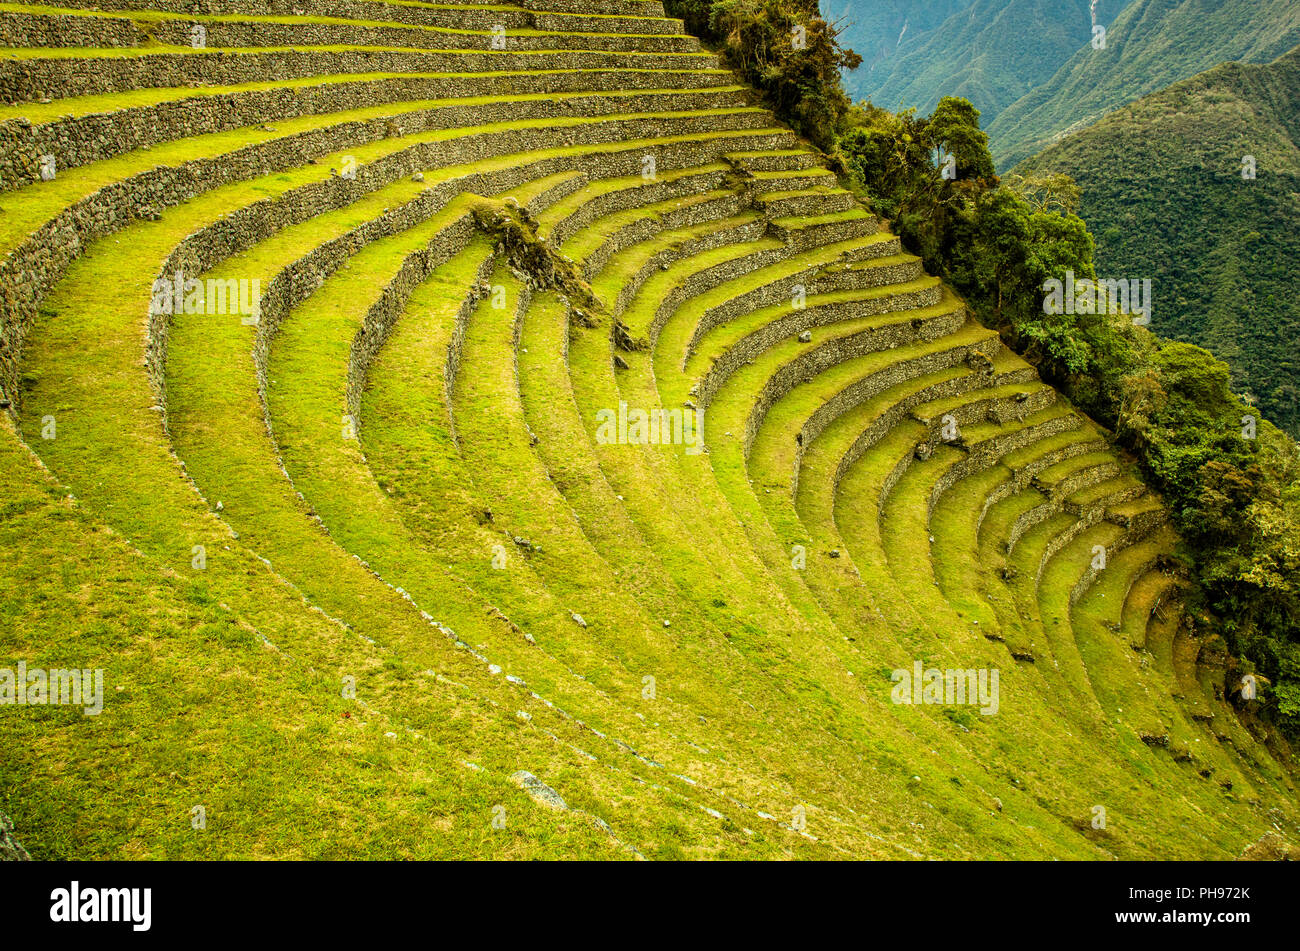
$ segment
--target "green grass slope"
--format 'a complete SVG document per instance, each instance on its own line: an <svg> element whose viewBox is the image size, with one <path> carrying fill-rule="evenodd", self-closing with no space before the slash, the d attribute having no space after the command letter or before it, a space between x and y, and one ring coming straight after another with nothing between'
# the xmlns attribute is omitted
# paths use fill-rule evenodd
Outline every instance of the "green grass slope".
<svg viewBox="0 0 1300 951"><path fill-rule="evenodd" d="M191 24L180 0L96 0L96 8L4 4L0 81L0 483L0 667L102 669L106 697L97 716L63 705L0 704L0 808L34 858L572 858L623 859L1236 858L1266 833L1298 836L1291 752L1223 701L1224 670L1177 608L1179 542L1162 507L1099 430L999 341L828 169L653 0L533 0L528 6L409 2L297 0L295 16L266 17L252 0L219 0L202 51L183 45ZM257 282L258 311L157 305L176 273L203 282ZM917 666L982 676L986 695L903 698L894 681Z"/></svg>

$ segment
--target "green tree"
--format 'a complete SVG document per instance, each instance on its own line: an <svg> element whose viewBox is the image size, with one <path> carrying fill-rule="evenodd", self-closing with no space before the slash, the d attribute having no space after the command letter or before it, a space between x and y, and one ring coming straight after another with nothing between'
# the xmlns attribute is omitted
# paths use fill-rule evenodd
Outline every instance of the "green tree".
<svg viewBox="0 0 1300 951"><path fill-rule="evenodd" d="M988 148L988 136L979 128L980 111L964 98L945 96L938 102L927 124L927 135L935 147L942 147L956 159L957 178L996 180L994 164Z"/></svg>
<svg viewBox="0 0 1300 951"><path fill-rule="evenodd" d="M670 0L664 5L669 15L681 17L693 31L717 47L725 62L764 93L774 112L823 150L832 151L851 104L841 85L840 69L854 69L862 62L857 53L839 46L839 29L820 15L816 0Z"/></svg>

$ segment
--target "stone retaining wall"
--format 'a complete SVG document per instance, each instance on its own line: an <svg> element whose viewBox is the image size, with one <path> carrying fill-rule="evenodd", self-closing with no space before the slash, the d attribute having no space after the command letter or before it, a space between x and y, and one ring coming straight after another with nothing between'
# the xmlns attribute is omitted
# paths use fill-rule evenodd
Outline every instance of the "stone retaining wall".
<svg viewBox="0 0 1300 951"><path fill-rule="evenodd" d="M760 251L695 273L688 282L674 286L656 310L650 325L645 331L648 346L654 346L662 327L675 311L688 300L729 281L784 259L788 252L783 248L778 251ZM726 302L704 311L706 315L716 311L718 316L705 318L719 323L733 316L755 309L754 302L762 299L767 287L775 285L782 290L771 291L775 298L783 299L789 295L788 286L804 281L812 294L824 292L819 277L828 268L825 263L817 263L794 274L761 283L749 292L730 296ZM837 261L862 260L875 255L880 247L887 246L887 241L879 245L868 245L840 252ZM683 368L695 349L700 333L698 322L682 359ZM637 328L632 328L634 335L641 331Z"/></svg>
<svg viewBox="0 0 1300 951"><path fill-rule="evenodd" d="M742 437L744 454L747 461L751 453L753 440L772 406L794 388L836 365L853 359L910 344L940 339L954 332L965 323L964 310L958 309L921 319L893 319L850 333L831 338L810 348L778 369L765 383L754 397ZM780 333L784 318L769 324L743 339L714 364L700 389L701 405L708 406L725 378L788 335ZM911 308L902 303L902 294L899 310L905 311ZM807 311L792 312L791 318Z"/></svg>
<svg viewBox="0 0 1300 951"><path fill-rule="evenodd" d="M1105 516L1107 520L1124 527L1147 532L1153 531L1169 521L1169 512L1163 505L1142 511L1133 516L1117 515L1109 509L1122 501L1112 498L1107 500L1107 510Z"/></svg>
<svg viewBox="0 0 1300 951"><path fill-rule="evenodd" d="M661 249L644 262L637 272L629 278L614 301L605 303L610 306L615 318L621 319L624 312L651 274L668 267L673 263L719 247L756 241L764 235L767 223L760 217L696 236L681 244ZM596 272L588 266L584 268L584 274L590 277Z"/></svg>
<svg viewBox="0 0 1300 951"><path fill-rule="evenodd" d="M944 415L950 415L958 420L959 425L970 425L981 421L991 414L1007 417L1014 415L1019 404L1015 396L979 398L954 407L936 417L921 418L913 411L912 418L926 427L927 436L901 458L882 483L877 502L877 515L882 518L889 497L898 481L918 459L917 449L924 446L931 452L946 441L941 436ZM1015 381L1024 372L1019 369L990 376L981 373L974 373L984 381L974 389L1001 387ZM1041 436L1021 428L1005 435L1007 444L1003 451L1013 451ZM1042 435L1050 435L1055 431L1050 428Z"/></svg>
<svg viewBox="0 0 1300 951"><path fill-rule="evenodd" d="M369 306L351 345L349 354L346 397L347 410L359 424L361 417L361 400L369 367L387 339L392 328L403 312L412 292L436 269L465 248L478 230L472 215L467 213L429 242L425 247L408 254L396 276L384 288L378 300ZM466 299L470 297L493 263L490 255L480 267L471 286L466 288Z"/></svg>
<svg viewBox="0 0 1300 951"><path fill-rule="evenodd" d="M758 203L768 217L775 219L794 216L805 217L815 217L847 211L857 206L856 199L847 191L823 192L815 192L773 199L761 197L763 193L760 188ZM781 183L783 189L787 187L785 183Z"/></svg>
<svg viewBox="0 0 1300 951"><path fill-rule="evenodd" d="M1035 487L1044 492L1057 497L1067 497L1084 488L1091 487L1116 476L1120 471L1118 463L1112 459L1098 464L1081 468L1068 473L1055 483L1044 483L1039 477L1034 480Z"/></svg>
<svg viewBox="0 0 1300 951"><path fill-rule="evenodd" d="M465 50L518 52L544 50L584 50L632 53L697 53L701 51L698 39L686 34L666 34L635 36L609 31L594 33L578 31L514 35L500 19L489 26L480 25L472 32L462 24L456 28L468 32L446 32L416 25L388 26L302 21L298 23L177 19L160 22L154 30L154 39L165 44L192 48L194 25L203 26L205 46L210 49L223 49L292 46L351 46L406 47L436 50ZM66 43L60 45L111 46L137 46L136 42L120 43L91 42L78 44ZM47 17L50 21L85 21L93 18L73 16ZM18 46L38 46L57 45L38 41L11 44ZM499 27L505 31L498 46L492 45L498 36L491 31ZM84 22L67 24L84 32Z"/></svg>
<svg viewBox="0 0 1300 951"><path fill-rule="evenodd" d="M739 214L749 205L744 195L730 193L712 199L684 204L673 210L660 214L649 215L619 228L607 236L600 246L591 252L584 261L584 271L594 274L602 270L615 255L666 231L700 225L713 221L721 221Z"/></svg>
<svg viewBox="0 0 1300 951"><path fill-rule="evenodd" d="M1076 413L1071 412L1056 416L1030 427L1024 427L1024 431L1030 435L1026 439L1013 438L1005 444L996 444L992 451L992 462L1002 463L1006 455L1037 442L1063 432L1078 429L1083 423L1083 419ZM930 514L942 496L958 479L954 479L939 490L932 502L930 508ZM1049 397L1044 397L1043 401L1049 405L1055 401L1055 391L1048 389ZM987 503L982 509L977 525L982 524L984 514L988 508ZM986 467L979 465L973 472ZM1030 372L1037 376L1031 367Z"/></svg>
<svg viewBox="0 0 1300 951"><path fill-rule="evenodd" d="M460 368L464 340L469 321L480 300L479 292L482 288L479 283L474 292L467 294L456 314L443 371L443 398L447 413L448 431L453 443L459 445L459 438L453 409L455 388ZM486 282L496 262L495 256L488 256L476 274L476 282Z"/></svg>
<svg viewBox="0 0 1300 951"><path fill-rule="evenodd" d="M819 187L838 187L838 183L833 174L818 165L801 170L801 174L775 179L752 179L754 187L761 192L773 192L779 190L804 190ZM745 163L734 163L743 169ZM744 169L752 173L751 169Z"/></svg>
<svg viewBox="0 0 1300 951"><path fill-rule="evenodd" d="M1065 510L1065 493L1056 492L1052 487L1041 484L1035 474L1027 483L1047 497L1045 502L1021 514L1013 524L1008 533L1006 549L1009 555L1025 532L1035 525ZM1085 467L1079 471L1079 477L1070 489L1071 493L1099 484L1111 477L1106 466Z"/></svg>
<svg viewBox="0 0 1300 951"><path fill-rule="evenodd" d="M1091 564L1072 588L1068 600L1071 611L1096 581L1104 569L1095 568ZM1150 534L1150 529L1134 528L1125 532L1118 541L1107 548L1108 559L1127 548L1144 540ZM1160 555L1155 555L1142 562L1135 570L1130 573L1123 594L1120 599L1121 608L1136 580L1159 561Z"/></svg>
<svg viewBox="0 0 1300 951"><path fill-rule="evenodd" d="M754 172L804 170L819 166L820 160L816 154L810 151L779 155L739 156L733 157L736 167Z"/></svg>
<svg viewBox="0 0 1300 951"><path fill-rule="evenodd" d="M1037 458L1014 470L1010 479L1002 483L985 497L977 523L977 531L980 529L990 509L996 504L1006 498L1031 486L1033 477L1045 469L1066 459L1106 449L1107 445L1105 441L1099 438L1093 440L1068 443Z"/></svg>
<svg viewBox="0 0 1300 951"><path fill-rule="evenodd" d="M869 215L863 217L844 219L796 227L778 225L773 223L768 230L772 236L784 241L791 246L793 253L800 253L815 247L868 236L876 233L879 228L879 220Z"/></svg>
<svg viewBox="0 0 1300 951"><path fill-rule="evenodd" d="M840 272L830 272L826 264L819 264L779 279L764 283L706 310L694 330L686 349L687 357L693 355L702 339L716 327L749 313L768 307L786 303L793 305L794 289L797 285L804 285L806 299L834 291L851 289L841 285ZM914 278L919 265L903 264L896 266L864 269L865 273L857 278L853 290L902 283ZM844 256L840 260L862 261L874 256L882 247L875 245L867 245Z"/></svg>
<svg viewBox="0 0 1300 951"><path fill-rule="evenodd" d="M59 48L114 48L137 47L145 36L132 20L120 17L71 15L19 12L0 12L0 46L17 48L32 47Z"/></svg>
<svg viewBox="0 0 1300 951"><path fill-rule="evenodd" d="M795 310L766 324L740 340L717 359L700 382L697 389L699 407L703 412L726 378L739 368L782 339L796 337L805 330L842 321L935 305L939 302L940 288L937 284L931 288L854 301L847 301ZM919 339L918 335L930 321L903 320L878 326L846 340L850 342L829 345L845 347L844 356L892 348ZM761 393L756 406L762 399Z"/></svg>
<svg viewBox="0 0 1300 951"><path fill-rule="evenodd" d="M599 194L553 225L548 235L548 242L558 247L600 218L636 207L642 207L673 198L683 198L722 187L726 173L722 171L711 171L653 181L639 180L627 187ZM656 157L657 168L663 170Z"/></svg>
<svg viewBox="0 0 1300 951"><path fill-rule="evenodd" d="M804 452L834 420L889 388L930 373L955 367L963 362L969 346L954 346L905 360L895 361L841 389L813 412L801 427L792 472L791 495L796 497ZM926 400L961 392L963 387L977 379L967 372L953 380L923 388L890 407L859 434L844 455L837 462L837 469L833 477L833 488L837 487L847 467L872 445L914 406ZM964 309L959 312L964 322L966 318Z"/></svg>
<svg viewBox="0 0 1300 951"><path fill-rule="evenodd" d="M676 311L690 300L715 288L785 259L789 252L785 246L752 250L742 255L690 273L686 279L674 285L659 303L652 316L649 327L643 329L638 327L630 328L633 336L644 333L644 343L651 348L657 346L658 337L663 327ZM761 220L750 226L760 238L764 232L766 224ZM683 356L681 365L683 369L690 353Z"/></svg>
<svg viewBox="0 0 1300 951"><path fill-rule="evenodd" d="M963 344L890 365L843 390L812 414L804 429L814 432L813 439L833 420L890 387L938 371L957 368L964 364L968 354L975 350L997 353L1001 345L995 334L986 339L970 344ZM917 406L936 399L953 397L988 385L988 376L965 369L957 375L911 392L873 419L854 440L838 461L832 480L832 495L837 494L842 481L851 466L868 450L883 438ZM801 445L808 446L811 441L806 435Z"/></svg>
<svg viewBox="0 0 1300 951"><path fill-rule="evenodd" d="M1036 587L1041 584L1041 577L1051 559L1088 529L1102 521L1101 514L1093 512L1090 516L1084 516L1077 519L1068 526L1055 534L1048 540L1040 557L1035 573L1034 583Z"/></svg>
<svg viewBox="0 0 1300 951"><path fill-rule="evenodd" d="M411 109L415 103L466 97L484 92L492 83L488 81L436 80L419 76L188 97L168 102L35 124L21 117L0 121L0 188L11 189L40 181L40 158L52 154L59 172L169 141L315 115L331 115L393 103L392 119L404 127L427 129L468 127L495 122L555 117L596 116L743 107L748 105L739 93L720 91L649 93L611 96L596 92L553 99L510 100L504 92L496 102L467 105L448 102L436 107ZM537 78L553 94L591 85L580 75L558 74Z"/></svg>
<svg viewBox="0 0 1300 951"><path fill-rule="evenodd" d="M684 33L681 21L652 14L593 15L590 6L580 7L576 13L561 13L558 9L529 9L518 3L519 9L491 10L463 9L479 5L490 6L489 0L458 0L459 8L440 8L432 4L426 5L374 2L370 0L59 0L59 7L90 10L154 11L193 16L306 16L439 27L455 29L490 30L498 24L510 29L528 28L566 32L602 32L663 35Z"/></svg>
<svg viewBox="0 0 1300 951"><path fill-rule="evenodd" d="M887 265L858 267L840 266L825 270L806 288L809 295L830 293L847 290L859 290L894 283L904 283L925 277L924 266L918 257ZM859 257L857 261L863 261L870 257L890 257L901 253L898 239L868 245L872 254Z"/></svg>
<svg viewBox="0 0 1300 951"><path fill-rule="evenodd" d="M963 444L966 454L942 474L934 483L927 504L926 522L927 527L935 509L946 493L961 480L998 464L1006 454L1067 429L1078 427L1082 421L1077 415L1070 413L1027 426L1019 426L1006 431L993 434L990 438L974 444ZM1048 387L1042 387L1034 392L1024 403L1011 403L1021 423L1027 417L1051 406L1056 401L1056 391ZM1037 373L1030 367L1012 374L1010 382L1022 382L1037 381Z"/></svg>
<svg viewBox="0 0 1300 951"><path fill-rule="evenodd" d="M717 58L710 54L636 54L588 51L522 52L358 49L354 50L293 49L270 51L253 50L169 52L145 52L124 56L89 56L0 59L0 103L32 102L57 95L61 98L161 88L252 83L274 76L282 81L349 73L443 73L617 69L677 70L698 71L718 68Z"/></svg>
<svg viewBox="0 0 1300 951"><path fill-rule="evenodd" d="M390 121L377 119L370 122L341 125L255 145L217 158L195 160L174 168L160 167L107 186L57 215L0 263L0 394L16 395L17 370L26 330L41 299L88 242L117 230L132 220L148 216L221 185L299 166L304 159L390 136ZM414 143L377 161L358 168L355 182L338 178L319 183L349 195L360 181L374 188L420 170L466 163L508 153L685 134L692 120L627 119L563 128L508 130L434 143ZM674 143L656 154L700 165L699 150L712 157L726 149L751 147L772 142L773 136L759 134ZM631 149L618 156L629 170L639 167L641 149ZM708 117L699 117L702 134L712 128ZM783 142L788 133L774 137Z"/></svg>
<svg viewBox="0 0 1300 951"><path fill-rule="evenodd" d="M1146 491L1145 486L1135 483L1123 487L1105 496L1086 503L1071 501L1070 497L1066 496L1064 502L1064 510L1073 514L1079 514L1094 505L1101 504L1108 507L1133 500L1143 495ZM1116 474L1121 470L1116 464Z"/></svg>
<svg viewBox="0 0 1300 951"><path fill-rule="evenodd" d="M661 0L515 0L519 6L532 10L539 10L628 16L629 15L660 17L664 16L664 10Z"/></svg>

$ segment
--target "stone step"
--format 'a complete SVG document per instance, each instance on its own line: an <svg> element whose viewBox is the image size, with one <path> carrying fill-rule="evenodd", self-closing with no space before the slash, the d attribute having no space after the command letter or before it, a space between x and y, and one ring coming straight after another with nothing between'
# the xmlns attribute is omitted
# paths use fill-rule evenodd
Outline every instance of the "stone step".
<svg viewBox="0 0 1300 951"><path fill-rule="evenodd" d="M6 47L77 48L134 48L155 44L194 49L226 49L272 47L376 46L455 50L527 51L566 49L642 53L699 52L699 42L685 34L549 31L507 26L502 22L485 23L478 29L453 28L330 18L246 18L128 14L113 16L85 13L70 9L50 8L48 12L31 13L0 10L0 44Z"/></svg>
<svg viewBox="0 0 1300 951"><path fill-rule="evenodd" d="M679 34L683 32L681 21L650 12L644 13L633 10L625 14L597 14L588 9L563 13L500 3L496 0L460 0L454 3L413 3L382 0L203 0L204 15L229 17L256 16L333 18L344 20L393 22L419 26L489 30L496 26L564 32L600 32L642 34ZM181 16L195 13L191 0L59 0L57 7L90 11L110 11L161 12ZM16 0L21 5L29 5L26 0Z"/></svg>
<svg viewBox="0 0 1300 951"><path fill-rule="evenodd" d="M423 94L449 91L439 79L428 77L413 79L361 80L274 90L250 87L239 92L192 95L146 107L132 106L114 107L115 96L89 97L100 110L35 123L25 117L0 119L0 173L4 189L40 182L42 158L52 156L57 173L184 138L290 121L301 117L335 115L343 122L348 112L388 103L394 121L405 128L469 127L503 119L594 117L608 115L742 108L746 105L734 86L715 89L622 91L608 94L588 91L504 94L492 97L424 98Z"/></svg>
<svg viewBox="0 0 1300 951"><path fill-rule="evenodd" d="M718 68L716 57L707 53L620 53L561 50L532 52L448 51L362 47L286 48L268 49L250 48L189 50L185 52L90 51L54 56L41 49L12 49L0 61L0 95L6 103L37 101L55 95L70 97L182 86L227 85L260 81L269 74L292 80L337 73L397 73L531 71L543 73L597 69L685 70L702 73L702 84L729 84L733 77Z"/></svg>

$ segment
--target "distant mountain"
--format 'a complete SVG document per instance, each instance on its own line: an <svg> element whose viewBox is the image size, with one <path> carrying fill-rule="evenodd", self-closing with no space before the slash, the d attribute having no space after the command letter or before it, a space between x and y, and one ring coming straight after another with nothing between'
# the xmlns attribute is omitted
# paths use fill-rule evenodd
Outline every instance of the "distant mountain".
<svg viewBox="0 0 1300 951"><path fill-rule="evenodd" d="M1042 149L1070 130L1087 126L1112 109L1226 61L1268 63L1300 42L1300 0L1131 0L1108 26L1105 49L1094 49L1091 44L1079 44L1073 56L1045 82L1005 108L987 126L998 167L1006 168ZM1031 41L1047 50L1047 42L1034 35ZM964 50L953 47L952 54L959 58Z"/></svg>
<svg viewBox="0 0 1300 951"><path fill-rule="evenodd" d="M1007 106L1046 81L1081 47L1090 42L1094 14L1103 25L1110 21L1126 0L968 0L931 30L910 30L894 52L859 84L863 97L891 110L913 106L926 113L945 95L964 96L980 109L986 125Z"/></svg>
<svg viewBox="0 0 1300 951"><path fill-rule="evenodd" d="M893 59L897 55L900 44L927 34L941 24L950 15L968 7L977 0L847 0L819 0L822 15L844 27L842 42L863 57L863 64L857 69L844 74L844 86L853 99L867 98L876 87L891 76Z"/></svg>
<svg viewBox="0 0 1300 951"><path fill-rule="evenodd" d="M1017 166L1016 173L1059 171L1073 175L1084 191L1080 212L1097 239L1096 260L1100 277L1153 279L1152 329L1164 336L1204 345L1232 366L1235 388L1254 395L1265 415L1294 434L1300 434L1300 297L1294 285L1300 265L1300 46L1267 65L1223 64L1123 107ZM1256 178L1242 179L1244 157L1253 156Z"/></svg>

